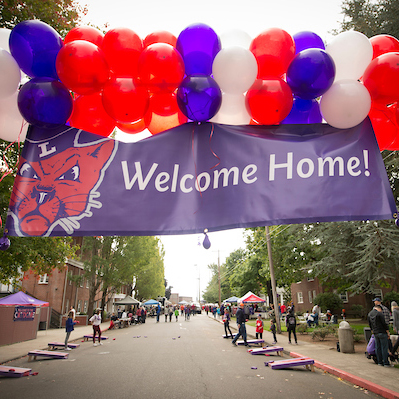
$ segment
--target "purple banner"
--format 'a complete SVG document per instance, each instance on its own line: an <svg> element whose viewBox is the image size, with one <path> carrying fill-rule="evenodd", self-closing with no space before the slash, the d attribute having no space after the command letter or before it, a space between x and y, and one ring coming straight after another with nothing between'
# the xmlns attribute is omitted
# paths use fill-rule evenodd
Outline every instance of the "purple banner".
<svg viewBox="0 0 399 399"><path fill-rule="evenodd" d="M23 321L34 320L35 315L36 311L36 307L34 306L17 306L15 307L14 316L14 321Z"/></svg>
<svg viewBox="0 0 399 399"><path fill-rule="evenodd" d="M136 143L122 143L73 128L65 127L51 131L30 127L13 191L7 223L8 234L23 236L104 235L159 235L203 232L206 227L209 231L264 225L350 220L391 219L396 208L384 166L370 122L367 118L363 123L353 128L340 130L324 124L265 126L235 126L211 124L186 124Z"/></svg>

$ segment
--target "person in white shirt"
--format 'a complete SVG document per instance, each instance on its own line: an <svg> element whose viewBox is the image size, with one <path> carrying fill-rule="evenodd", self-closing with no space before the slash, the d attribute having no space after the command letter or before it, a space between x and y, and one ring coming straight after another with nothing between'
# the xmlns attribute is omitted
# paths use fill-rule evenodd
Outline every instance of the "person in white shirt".
<svg viewBox="0 0 399 399"><path fill-rule="evenodd" d="M315 304L312 310L312 312L314 315L314 322L316 326L318 326L318 322L320 310L320 306L319 308L318 304Z"/></svg>
<svg viewBox="0 0 399 399"><path fill-rule="evenodd" d="M96 313L88 320L92 323L93 329L93 346L97 346L97 344L95 343L95 339L97 333L98 335L99 346L104 344L101 342L101 331L100 327L101 321L101 316L100 309L98 309L94 312Z"/></svg>
<svg viewBox="0 0 399 399"><path fill-rule="evenodd" d="M72 318L73 322L74 320L75 322L76 312L73 305L70 307L69 313L68 311L68 315L71 311L73 313Z"/></svg>

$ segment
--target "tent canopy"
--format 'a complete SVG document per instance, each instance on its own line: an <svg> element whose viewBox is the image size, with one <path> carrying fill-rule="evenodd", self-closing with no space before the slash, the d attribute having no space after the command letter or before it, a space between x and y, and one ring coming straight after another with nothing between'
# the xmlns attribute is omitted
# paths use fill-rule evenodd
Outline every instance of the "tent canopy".
<svg viewBox="0 0 399 399"><path fill-rule="evenodd" d="M151 299L149 300L143 303L145 304L142 305L148 306L152 305L156 305L160 303L159 302L153 299Z"/></svg>
<svg viewBox="0 0 399 399"><path fill-rule="evenodd" d="M22 291L7 296L0 299L0 306L30 305L34 306L47 307L49 306L49 302L45 302L37 299L26 294Z"/></svg>
<svg viewBox="0 0 399 399"><path fill-rule="evenodd" d="M124 298L120 300L115 302L114 304L117 305L140 305L140 302L137 300L128 295L126 295L125 298Z"/></svg>
<svg viewBox="0 0 399 399"><path fill-rule="evenodd" d="M181 305L183 304L184 305L188 304L188 302L184 300L181 301L177 303Z"/></svg>
<svg viewBox="0 0 399 399"><path fill-rule="evenodd" d="M248 293L243 296L240 300L240 302L249 303L262 303L266 302L265 300L256 295L250 291Z"/></svg>
<svg viewBox="0 0 399 399"><path fill-rule="evenodd" d="M241 299L235 296L231 296L233 297L230 297L224 300L223 302L234 303L236 303Z"/></svg>

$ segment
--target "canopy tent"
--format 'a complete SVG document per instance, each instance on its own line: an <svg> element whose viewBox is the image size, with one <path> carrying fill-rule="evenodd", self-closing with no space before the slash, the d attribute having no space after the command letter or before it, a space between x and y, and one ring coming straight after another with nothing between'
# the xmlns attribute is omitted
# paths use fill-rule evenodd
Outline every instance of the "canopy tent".
<svg viewBox="0 0 399 399"><path fill-rule="evenodd" d="M140 305L141 303L137 300L128 295L126 295L125 298L124 298L120 300L115 302L114 305L118 305L116 306L123 305Z"/></svg>
<svg viewBox="0 0 399 399"><path fill-rule="evenodd" d="M184 300L183 300L179 302L178 303L178 304L183 305L189 304L188 303L188 302Z"/></svg>
<svg viewBox="0 0 399 399"><path fill-rule="evenodd" d="M239 301L245 303L262 303L266 302L265 300L256 295L250 291L247 293L242 297L241 297Z"/></svg>
<svg viewBox="0 0 399 399"><path fill-rule="evenodd" d="M232 303L236 303L241 299L235 296L231 296L233 297L230 297L224 300L223 302Z"/></svg>
<svg viewBox="0 0 399 399"><path fill-rule="evenodd" d="M159 303L159 302L153 299L151 299L149 300L143 303L145 304L142 305L149 306L154 305L158 305Z"/></svg>
<svg viewBox="0 0 399 399"><path fill-rule="evenodd" d="M26 305L24 306L30 305L38 307L49 307L49 302L45 302L37 299L21 291L18 292L7 296L0 299L0 306L7 306Z"/></svg>

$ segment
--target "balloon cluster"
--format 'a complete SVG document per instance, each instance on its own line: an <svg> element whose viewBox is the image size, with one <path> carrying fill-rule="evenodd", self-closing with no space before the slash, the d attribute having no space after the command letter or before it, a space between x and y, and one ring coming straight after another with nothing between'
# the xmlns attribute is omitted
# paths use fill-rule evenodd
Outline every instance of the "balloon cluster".
<svg viewBox="0 0 399 399"><path fill-rule="evenodd" d="M380 148L394 150L399 148L399 41L390 35L378 35L370 39L358 32L350 31L339 34L326 46L316 33L305 31L292 36L282 29L274 28L266 30L252 40L243 32L236 30L220 38L213 29L202 23L190 25L176 37L165 31L151 33L143 40L129 28L115 28L104 34L92 27L84 26L73 28L63 40L53 28L37 19L19 23L12 31L0 29L0 67L3 72L0 77L0 137L11 140L9 132L20 131L21 119L39 127L50 128L66 124L105 136L109 135L116 127L127 133L136 133L146 129L155 134L191 120L198 123L210 120L217 123L270 125L326 122L337 128L347 128L358 125L368 114L372 122ZM30 78L20 89L21 70ZM12 126L11 116L20 123Z"/></svg>

